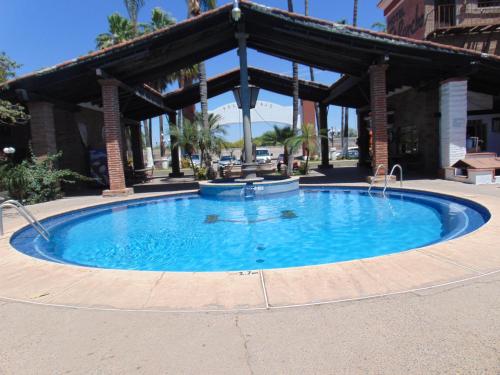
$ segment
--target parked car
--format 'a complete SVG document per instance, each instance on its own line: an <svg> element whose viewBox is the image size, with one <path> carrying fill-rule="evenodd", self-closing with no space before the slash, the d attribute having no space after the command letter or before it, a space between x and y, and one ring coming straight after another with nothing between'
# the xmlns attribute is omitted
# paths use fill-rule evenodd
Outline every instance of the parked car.
<svg viewBox="0 0 500 375"><path fill-rule="evenodd" d="M348 149L347 154L347 159L359 159L359 149L356 147L352 147Z"/></svg>
<svg viewBox="0 0 500 375"><path fill-rule="evenodd" d="M257 163L270 163L272 154L270 154L268 149L262 148L257 148L256 153L256 159Z"/></svg>
<svg viewBox="0 0 500 375"><path fill-rule="evenodd" d="M198 154L193 154L191 157L191 159L194 165L196 166L200 166L201 158L200 160L200 155ZM188 159L190 158L188 157L187 157Z"/></svg>
<svg viewBox="0 0 500 375"><path fill-rule="evenodd" d="M295 170L300 168L303 163L304 165L307 159L307 156L296 156L298 157L294 157L293 164L293 169Z"/></svg>
<svg viewBox="0 0 500 375"><path fill-rule="evenodd" d="M330 160L337 160L340 156L341 158L341 152L337 151L338 150L334 147L332 148L330 148L330 154L329 156Z"/></svg>
<svg viewBox="0 0 500 375"><path fill-rule="evenodd" d="M240 164L242 163L233 156L227 155L222 155L218 163L219 166L222 167L232 164Z"/></svg>

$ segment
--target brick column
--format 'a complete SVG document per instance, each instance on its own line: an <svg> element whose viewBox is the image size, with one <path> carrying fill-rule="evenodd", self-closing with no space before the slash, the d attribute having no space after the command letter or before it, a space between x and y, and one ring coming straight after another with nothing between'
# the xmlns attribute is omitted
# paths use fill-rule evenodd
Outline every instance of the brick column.
<svg viewBox="0 0 500 375"><path fill-rule="evenodd" d="M48 102L29 102L28 107L31 118L30 122L31 138L31 144L33 153L36 157L43 158L47 157L48 154L53 154L57 153L57 148L53 104Z"/></svg>
<svg viewBox="0 0 500 375"><path fill-rule="evenodd" d="M329 143L328 134L327 115L328 111L327 110L327 106L323 104L319 104L319 123L320 131L321 139L320 137L321 149L321 162L320 169L326 169L334 167L329 164Z"/></svg>
<svg viewBox="0 0 500 375"><path fill-rule="evenodd" d="M121 142L122 137L120 120L119 97L118 88L119 82L111 79L99 80L102 90L102 99L104 114L104 118L105 138L110 189L103 191L103 196L127 195L132 193L132 189L127 189L125 182L124 169Z"/></svg>
<svg viewBox="0 0 500 375"><path fill-rule="evenodd" d="M144 169L144 160L142 147L141 132L141 127L140 123L136 124L130 124L130 132L133 161L134 169Z"/></svg>
<svg viewBox="0 0 500 375"><path fill-rule="evenodd" d="M172 171L169 175L169 177L183 177L184 173L180 171L180 167L179 148L178 146L173 146L177 143L177 139L170 131L171 154ZM170 129L175 126L177 122L176 119L176 112L172 112L168 114L169 124Z"/></svg>
<svg viewBox="0 0 500 375"><path fill-rule="evenodd" d="M362 112L358 110L357 113L357 119L358 139L357 143L359 152L359 157L358 166L362 166L366 167L367 166L366 162L369 158L369 131L366 126L366 122L364 118L367 116L367 112Z"/></svg>
<svg viewBox="0 0 500 375"><path fill-rule="evenodd" d="M378 165L382 164L389 169L388 150L387 119L387 108L386 75L387 65L383 64L373 65L369 68L370 80L371 127L373 134L373 157L372 164L373 171L374 173ZM378 174L388 173L386 169L384 172L382 167Z"/></svg>
<svg viewBox="0 0 500 375"><path fill-rule="evenodd" d="M440 167L445 168L449 167L466 156L466 151L467 106L467 80L462 78L456 79L451 79L441 82L439 90L440 113L441 113L439 129L440 129Z"/></svg>

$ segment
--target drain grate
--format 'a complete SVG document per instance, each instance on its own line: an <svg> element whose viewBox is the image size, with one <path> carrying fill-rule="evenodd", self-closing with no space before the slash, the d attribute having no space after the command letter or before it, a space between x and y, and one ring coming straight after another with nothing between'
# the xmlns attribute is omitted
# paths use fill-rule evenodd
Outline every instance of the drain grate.
<svg viewBox="0 0 500 375"><path fill-rule="evenodd" d="M285 210L281 212L281 218L284 219L290 219L297 218L297 217L296 213L292 210Z"/></svg>
<svg viewBox="0 0 500 375"><path fill-rule="evenodd" d="M211 224L215 223L219 221L219 216L217 215L207 215L207 216L204 222L206 224Z"/></svg>
<svg viewBox="0 0 500 375"><path fill-rule="evenodd" d="M231 219L221 219L218 215L212 214L206 216L204 223L207 224L213 224L218 222L239 223L255 224L256 223L275 220L278 219L293 219L298 217L296 213L292 210L286 210L282 211L280 217L273 217L257 219L247 219L243 220Z"/></svg>

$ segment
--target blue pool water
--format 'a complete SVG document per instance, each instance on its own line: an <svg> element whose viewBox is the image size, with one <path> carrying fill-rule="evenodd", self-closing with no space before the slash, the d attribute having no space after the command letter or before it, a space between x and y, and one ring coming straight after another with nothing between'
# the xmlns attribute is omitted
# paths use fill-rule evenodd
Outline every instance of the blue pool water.
<svg viewBox="0 0 500 375"><path fill-rule="evenodd" d="M378 192L370 195L363 189L308 188L291 195L255 200L220 200L203 198L195 194L118 203L79 211L47 219L44 223L51 233L51 241L47 242L28 227L15 234L11 241L15 248L27 254L47 260L101 268L170 271L232 271L292 267L336 262L377 256L416 248L463 235L483 225L489 218L488 212L483 208L470 202L436 195L393 191L387 193L385 198Z"/></svg>

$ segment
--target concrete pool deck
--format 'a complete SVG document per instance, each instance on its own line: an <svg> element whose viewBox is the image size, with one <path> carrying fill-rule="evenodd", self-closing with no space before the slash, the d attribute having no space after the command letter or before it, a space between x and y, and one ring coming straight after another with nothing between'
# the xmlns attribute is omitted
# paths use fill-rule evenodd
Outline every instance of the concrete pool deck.
<svg viewBox="0 0 500 375"><path fill-rule="evenodd" d="M420 180L405 182L405 188L416 189L448 194L476 201L489 209L493 217L487 224L475 232L454 240L414 250L372 258L318 266L246 272L188 273L110 270L72 266L43 261L21 254L10 246L9 239L11 234L26 224L12 212L7 212L5 220L6 235L0 239L0 300L54 306L61 306L83 309L167 312L238 311L274 309L349 301L420 291L490 276L500 271L500 252L498 242L500 227L500 189L493 186L479 187L438 180ZM65 199L29 207L39 219L64 212L123 199L91 196ZM134 199L150 196L168 195L167 194L138 194L124 199ZM339 184L321 184L335 186Z"/></svg>

